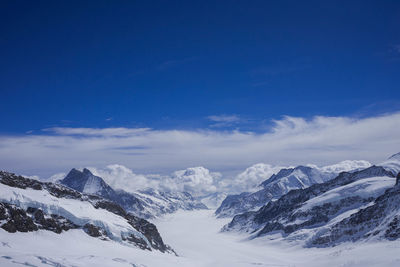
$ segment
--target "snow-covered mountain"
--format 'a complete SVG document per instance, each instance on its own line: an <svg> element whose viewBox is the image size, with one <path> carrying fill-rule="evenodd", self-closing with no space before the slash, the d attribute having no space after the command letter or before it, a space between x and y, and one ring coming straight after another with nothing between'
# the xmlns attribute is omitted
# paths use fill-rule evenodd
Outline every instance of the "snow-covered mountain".
<svg viewBox="0 0 400 267"><path fill-rule="evenodd" d="M126 210L140 217L147 218L154 218L167 213L171 213L180 209L184 210L207 209L205 205L191 196L188 192L166 192L150 189L146 190L142 190L132 193L121 190L115 190L104 181L101 177L93 175L90 170L85 168L81 171L76 169L72 169L65 178L60 181L60 183L78 191L89 194L97 195L115 202L122 206Z"/></svg>
<svg viewBox="0 0 400 267"><path fill-rule="evenodd" d="M107 241L122 243L128 246L132 246L147 250L157 250L163 252L174 253L172 249L164 243L155 225L143 219L126 212L122 207L113 202L97 196L82 193L59 184L45 183L6 172L0 172L0 222L1 228L10 233L21 232L32 232L40 230L49 231L59 234L71 230L81 230L81 235L87 235Z"/></svg>
<svg viewBox="0 0 400 267"><path fill-rule="evenodd" d="M298 166L294 168L283 168L276 174L274 174L260 184L260 189L255 192L246 192L235 195L229 195L221 204L215 213L219 217L232 217L237 214L257 209L271 201L273 201L286 194L293 189L304 189L314 184L326 182L338 175L339 172L344 170L348 171L371 166L367 161L344 161L334 165L327 166L320 168L316 166Z"/></svg>
<svg viewBox="0 0 400 267"><path fill-rule="evenodd" d="M256 211L251 211L235 216L231 222L223 227L223 231L243 231L249 233L252 238L267 236L271 239L281 239L296 241L302 241L307 246L331 246L346 241L373 238L397 239L400 235L400 225L398 221L400 214L400 190L398 184L400 178L395 179L393 173L380 166L373 166L366 169L353 172L342 172L335 178L324 183L316 184L304 189L293 190L276 200L269 203Z"/></svg>

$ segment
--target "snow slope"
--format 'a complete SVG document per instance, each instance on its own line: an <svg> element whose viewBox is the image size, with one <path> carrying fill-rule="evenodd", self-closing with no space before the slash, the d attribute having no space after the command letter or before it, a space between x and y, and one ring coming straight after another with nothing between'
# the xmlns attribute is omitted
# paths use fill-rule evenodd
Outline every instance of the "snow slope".
<svg viewBox="0 0 400 267"><path fill-rule="evenodd" d="M376 198L385 192L385 190L389 188L394 186L395 180L390 177L372 177L357 181L329 191L307 201L305 203L299 210L303 211L311 209L316 206L321 206L327 203L332 203L348 197L358 197L366 199L371 197Z"/></svg>

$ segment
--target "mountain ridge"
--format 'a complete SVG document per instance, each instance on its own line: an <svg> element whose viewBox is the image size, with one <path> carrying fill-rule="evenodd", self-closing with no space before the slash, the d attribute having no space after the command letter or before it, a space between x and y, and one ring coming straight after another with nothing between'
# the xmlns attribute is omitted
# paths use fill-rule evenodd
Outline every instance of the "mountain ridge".
<svg viewBox="0 0 400 267"><path fill-rule="evenodd" d="M282 239L291 240L304 240L306 246L334 246L340 241L357 240L367 237L357 237L357 227L354 223L357 219L353 219L352 230L344 231L346 218L356 213L359 222L373 220L375 214L380 214L374 203L380 199L388 192L394 192L400 196L400 190L392 190L398 187L399 178L395 179L393 173L380 166L373 166L366 169L354 172L342 172L335 178L324 183L316 184L304 189L292 190L277 200L269 203L256 211L249 211L235 216L232 221L223 227L222 231L237 231L250 233L251 238L258 238L279 233ZM400 198L395 197L396 203L400 204ZM362 212L369 209L375 212ZM372 214L368 219L365 214ZM393 226L397 232L397 224ZM380 210L385 205L380 205Z"/></svg>
<svg viewBox="0 0 400 267"><path fill-rule="evenodd" d="M115 203L95 195L86 194L62 185L30 179L7 172L0 171L0 189L2 193L0 197L0 215L1 227L8 232L27 232L38 231L39 229L51 231L59 234L72 229L80 229L90 236L104 240L119 242L136 246L144 250L156 250L169 253L175 253L169 246L164 243L155 225L143 219L126 212L122 207Z"/></svg>

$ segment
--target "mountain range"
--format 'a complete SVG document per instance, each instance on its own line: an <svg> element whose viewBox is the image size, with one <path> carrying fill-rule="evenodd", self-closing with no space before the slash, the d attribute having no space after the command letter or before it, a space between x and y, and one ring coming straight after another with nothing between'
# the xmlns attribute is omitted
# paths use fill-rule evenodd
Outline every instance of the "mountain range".
<svg viewBox="0 0 400 267"><path fill-rule="evenodd" d="M321 168L308 166L299 166L291 168L282 168L278 173L274 174L260 184L259 189L254 192L244 192L240 194L227 196L215 213L219 218L226 217L232 217L243 212L257 209L271 201L276 200L290 191L296 189L303 189L317 183L322 183L330 180L337 176L342 170L351 171L371 166L368 162L362 161L344 161L338 164L327 166Z"/></svg>
<svg viewBox="0 0 400 267"><path fill-rule="evenodd" d="M263 237L274 240L284 240L294 242L300 242L307 247L319 247L334 246L343 242L352 241L378 239L396 239L400 237L400 181L400 154L396 154L377 166L373 166L364 169L342 172L335 177L321 183L315 183L305 188L294 189L276 199L265 198L268 199L261 208L254 210L250 209L233 217L232 221L223 227L222 231L236 231L248 233L250 239ZM295 172L295 169L284 170L268 179L264 186L272 183ZM309 170L302 167L300 172L311 175L305 181L311 181L313 176Z"/></svg>

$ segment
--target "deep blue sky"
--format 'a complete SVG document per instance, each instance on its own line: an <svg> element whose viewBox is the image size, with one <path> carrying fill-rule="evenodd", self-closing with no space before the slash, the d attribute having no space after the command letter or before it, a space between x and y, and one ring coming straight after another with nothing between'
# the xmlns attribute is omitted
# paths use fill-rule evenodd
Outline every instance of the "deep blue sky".
<svg viewBox="0 0 400 267"><path fill-rule="evenodd" d="M256 127L262 120L276 119L283 115L309 117L315 115L342 116L364 116L400 110L400 1L216 1L81 1L0 1L0 133L21 133L56 126L81 127L111 127L115 126L165 128L205 128L208 124L206 117L212 115L238 115L246 120L241 129Z"/></svg>

